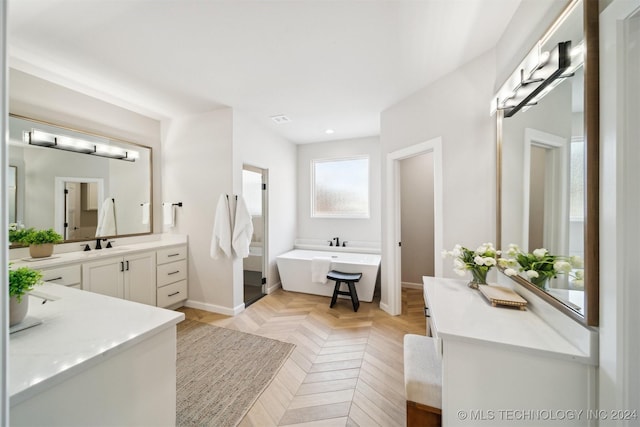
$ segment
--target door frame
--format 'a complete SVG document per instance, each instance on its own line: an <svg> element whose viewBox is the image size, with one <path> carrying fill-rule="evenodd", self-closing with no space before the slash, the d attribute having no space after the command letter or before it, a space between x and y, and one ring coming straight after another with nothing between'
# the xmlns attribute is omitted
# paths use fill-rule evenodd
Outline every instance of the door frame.
<svg viewBox="0 0 640 427"><path fill-rule="evenodd" d="M401 293L402 289L401 272L401 250L398 244L401 240L400 177L400 161L415 156L428 153L433 153L434 189L434 255L434 271L435 277L442 277L443 263L441 257L436 256L443 250L443 181L442 158L442 137L438 137L387 154L386 165L386 200L384 225L387 237L385 240L383 250L386 273L382 275L382 285L386 292L386 301L381 301L380 308L392 315L401 315L402 302Z"/></svg>
<svg viewBox="0 0 640 427"><path fill-rule="evenodd" d="M636 363L640 348L637 338L637 326L640 321L640 312L636 307L640 293L635 278L640 269L635 256L639 228L637 219L640 196L636 188L640 175L635 167L630 166L640 154L640 147L628 137L628 123L634 118L625 101L630 91L625 85L629 73L623 68L626 60L624 56L625 22L640 13L640 0L615 0L600 14L600 82L606 82L606 86L601 85L600 100L600 169L601 173L600 204L608 207L605 215L600 215L600 315L599 338L600 355L598 400L594 406L603 409L634 408L640 393L637 381L639 369ZM631 426L630 421L620 425Z"/></svg>
<svg viewBox="0 0 640 427"><path fill-rule="evenodd" d="M64 192L66 182L87 183L97 183L98 211L98 217L100 217L100 213L104 199L104 178L74 177L57 177L56 175L54 186L54 228L56 232L64 236L65 201Z"/></svg>
<svg viewBox="0 0 640 427"><path fill-rule="evenodd" d="M553 134L530 128L525 128L524 137L523 190L523 228L521 240L523 248L532 251L537 248L529 248L530 210L530 196L531 152L533 146L545 149L550 161L546 170L545 195L545 229L543 239L547 248L552 248L555 253L568 253L569 233L569 196L568 192L569 184L569 141L565 138Z"/></svg>
<svg viewBox="0 0 640 427"><path fill-rule="evenodd" d="M268 250L268 240L269 236L268 225L268 191L269 187L268 180L268 169L262 167L244 163L242 167L243 172L245 170L261 174L263 187L262 194L262 212L263 234L262 261L262 281L264 282L262 285L262 294L267 296L268 286L269 265ZM243 293L243 301L245 299Z"/></svg>

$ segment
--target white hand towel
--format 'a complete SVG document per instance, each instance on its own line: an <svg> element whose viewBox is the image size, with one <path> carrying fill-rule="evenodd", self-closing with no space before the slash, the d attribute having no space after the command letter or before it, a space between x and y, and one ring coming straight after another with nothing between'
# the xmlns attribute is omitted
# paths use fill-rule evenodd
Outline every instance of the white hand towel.
<svg viewBox="0 0 640 427"><path fill-rule="evenodd" d="M150 204L151 203L147 202L141 205L142 211L142 224L144 225L148 225L150 221Z"/></svg>
<svg viewBox="0 0 640 427"><path fill-rule="evenodd" d="M314 257L311 261L311 278L312 282L325 284L327 281L327 275L330 270L331 266L331 258L325 257Z"/></svg>
<svg viewBox="0 0 640 427"><path fill-rule="evenodd" d="M230 257L232 256L231 239L232 233L229 206L229 201L225 194L222 194L219 199L216 209L210 252L210 256L214 259L217 259L223 256Z"/></svg>
<svg viewBox="0 0 640 427"><path fill-rule="evenodd" d="M164 202L162 206L163 208L163 224L169 227L174 227L175 225L175 207L172 202Z"/></svg>
<svg viewBox="0 0 640 427"><path fill-rule="evenodd" d="M248 257L253 233L253 226L252 219L245 202L242 196L238 196L236 203L236 208L234 224L232 246L237 258L244 258Z"/></svg>
<svg viewBox="0 0 640 427"><path fill-rule="evenodd" d="M115 215L115 207L114 202L112 198L108 198L104 200L100 211L98 223L95 236L97 237L104 236L112 236L117 234L116 222Z"/></svg>

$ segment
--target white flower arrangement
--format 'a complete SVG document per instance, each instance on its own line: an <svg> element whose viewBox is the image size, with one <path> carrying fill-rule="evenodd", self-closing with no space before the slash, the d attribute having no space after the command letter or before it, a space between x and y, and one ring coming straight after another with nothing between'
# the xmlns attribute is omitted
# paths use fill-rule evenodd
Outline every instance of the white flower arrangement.
<svg viewBox="0 0 640 427"><path fill-rule="evenodd" d="M482 284L486 284L486 276L490 269L497 265L496 257L501 253L495 249L493 243L484 243L474 251L460 245L457 243L451 251L444 250L442 253L443 258L449 257L453 258L453 271L460 276L465 276L467 271L471 272L474 281Z"/></svg>
<svg viewBox="0 0 640 427"><path fill-rule="evenodd" d="M578 256L569 256L571 257L550 254L547 249L543 248L536 249L531 253L525 253L516 244L510 244L507 253L507 258L498 258L498 264L507 276L514 276L518 274L518 271L523 272L532 283L542 288L548 279L557 277L558 274L566 274L574 278L573 283L575 287L582 287L584 284L584 275L582 270L583 264L582 258Z"/></svg>

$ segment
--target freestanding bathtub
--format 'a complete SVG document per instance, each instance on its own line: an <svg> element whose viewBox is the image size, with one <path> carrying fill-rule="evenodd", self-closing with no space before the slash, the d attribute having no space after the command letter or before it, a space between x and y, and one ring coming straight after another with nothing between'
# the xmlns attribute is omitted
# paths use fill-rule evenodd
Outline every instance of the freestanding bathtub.
<svg viewBox="0 0 640 427"><path fill-rule="evenodd" d="M362 278L356 285L359 300L366 302L372 301L380 264L381 256L377 254L364 254L358 253L295 249L276 257L283 290L326 296L332 296L335 282L329 280L326 284L312 282L312 259L316 257L328 257L332 258L331 269L348 273L362 273Z"/></svg>

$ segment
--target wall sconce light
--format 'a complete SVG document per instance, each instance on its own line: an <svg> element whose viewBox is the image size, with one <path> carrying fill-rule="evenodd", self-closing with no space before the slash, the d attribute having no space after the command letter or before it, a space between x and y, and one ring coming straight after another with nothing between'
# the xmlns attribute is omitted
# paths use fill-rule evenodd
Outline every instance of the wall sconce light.
<svg viewBox="0 0 640 427"><path fill-rule="evenodd" d="M133 162L140 157L138 152L111 145L94 142L90 142L85 140L56 135L34 129L24 133L23 137L24 141L31 145L57 149L92 155Z"/></svg>
<svg viewBox="0 0 640 427"><path fill-rule="evenodd" d="M498 110L504 110L504 117L510 117L523 108L529 106L534 105L552 89L560 81L557 79L573 75L567 72L571 66L571 41L559 42L551 52L540 52L539 45L532 51L500 89L494 99L491 106L491 115Z"/></svg>

